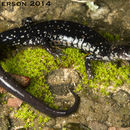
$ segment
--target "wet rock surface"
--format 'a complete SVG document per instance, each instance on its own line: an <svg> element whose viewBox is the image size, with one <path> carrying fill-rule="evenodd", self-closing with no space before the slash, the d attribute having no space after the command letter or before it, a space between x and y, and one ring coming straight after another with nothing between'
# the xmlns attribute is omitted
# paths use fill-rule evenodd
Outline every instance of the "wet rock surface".
<svg viewBox="0 0 130 130"><path fill-rule="evenodd" d="M96 10L93 10L84 3L74 2L67 0L50 0L51 4L50 6L46 5L37 7L36 6L32 7L28 6L29 7L13 6L15 7L8 6L0 7L0 25L1 31L21 25L21 20L26 17L31 17L35 20L42 21L57 19L69 20L77 22L86 24L90 27L93 27L96 31L101 32L108 32L114 34L118 34L120 37L119 41L115 41L124 44L129 44L130 40L130 0L114 0L116 1L111 0L107 1L103 0L102 1L98 0L94 0L94 4L98 7ZM129 130L130 124L130 99L129 86L128 90L122 90L123 86L120 89L120 90L110 96L101 96L99 92L96 96L91 89L85 86L84 90L78 93L81 98L80 106L77 112L69 116L69 117L53 119L49 122L43 128L46 130L66 128L68 130L90 130L88 129L97 130L121 130L119 129ZM70 107L73 102L73 97L69 91L69 87L76 86L80 80L80 77L76 71L69 69L59 69L61 70L56 70L52 72L48 75L48 83L52 92L57 96L55 101L58 106ZM0 107L0 129L7 129L12 127L12 129L16 126L23 126L24 124L23 122L13 118L8 112L6 105L2 104ZM44 4L48 2L48 0L44 0ZM10 120L11 118L11 124L9 120Z"/></svg>
<svg viewBox="0 0 130 130"><path fill-rule="evenodd" d="M63 117L59 117L55 119L53 119L46 123L46 127L42 127L48 130L48 126L49 127L56 129L64 128L72 130L74 129L89 130L89 129L96 130L106 130L110 127L112 126L119 127L125 127L125 128L129 126L130 114L129 100L130 94L124 90L120 90L110 96L101 96L98 94L93 93L92 89L87 87L88 88L84 88L82 92L78 92L79 95L81 100L80 101L80 105L78 111L73 114L67 117L61 118ZM53 87L50 87L52 93L56 95L55 98L55 103L62 109L66 107L67 108L71 107L74 102L73 95L69 92L69 86L70 88L73 84L75 89L76 88L76 84L78 84L80 80L80 77L77 72L72 69L58 69L60 70L55 70L48 75L48 83L51 85L49 86L53 85ZM17 119L12 117L11 114L7 113L7 121L3 123L7 124L6 126L9 127L8 125L10 123L7 123L9 118L15 125L15 120ZM16 123L17 128L22 123L18 122L18 124ZM0 108L2 109L1 113L1 115L5 108ZM74 77L73 79L71 78ZM23 126L23 121L22 124Z"/></svg>
<svg viewBox="0 0 130 130"><path fill-rule="evenodd" d="M90 128L88 128L88 127L84 125L79 123L80 124L76 123L69 123L63 128L66 128L68 130L90 130Z"/></svg>
<svg viewBox="0 0 130 130"><path fill-rule="evenodd" d="M60 70L55 70L49 74L47 78L50 88L50 89L52 92L52 93L56 95L56 97L55 101L58 106L64 105L62 106L66 107L64 106L68 107L69 104L70 106L70 102L72 102L71 104L75 103L74 102L74 98L69 89L72 88L74 89L76 86L76 84L78 84L80 78L77 72L72 70L73 69L58 69Z"/></svg>
<svg viewBox="0 0 130 130"><path fill-rule="evenodd" d="M63 119L62 118L58 118L56 119L57 123L64 124L64 123L67 124L70 122L81 122L84 124L87 124L87 126L89 129L96 130L106 130L110 127L108 126L113 126L113 125L118 127L119 126L125 127L129 126L129 110L130 112L129 105L129 98L130 94L123 90L120 90L118 91L114 94L110 96L99 96L98 94L96 95L92 92L90 88L86 88L88 89L84 89L84 91L79 94L81 98L81 102L79 108L77 112L71 115L67 118ZM70 72L69 76L69 80L73 71L69 69L69 71L62 69L61 70L57 70L53 71L52 75L49 76L52 77L55 75L56 79L52 78L49 82L51 81L54 86L54 81L55 83L59 83L63 82L63 76L64 78L66 77L63 72L64 71ZM67 128L69 129L72 128L72 129L75 128L75 129L80 128L80 125L82 124L75 124L75 125L72 123L73 124L71 127L70 123ZM74 79L73 82L77 82L79 77L77 77L75 81ZM64 94L59 96L61 97L63 96L64 98L63 97L64 101L66 97L65 98ZM77 72L73 72L74 75ZM58 91L60 91L59 87L58 89L57 87ZM63 89L65 88L61 85L63 88ZM55 125L58 127L60 126ZM68 80L67 80L68 82L70 81ZM122 100L119 99L122 98ZM61 74L62 76L59 75ZM65 91L63 92L66 93Z"/></svg>
<svg viewBox="0 0 130 130"><path fill-rule="evenodd" d="M52 72L49 74L47 80L48 78L48 84L49 84L51 89L53 92L54 93L58 95L62 95L64 94L62 93L67 94L70 87L71 88L73 87L74 89L74 85L75 87L78 82L79 82L80 78L77 72L72 70L73 69L63 69L59 70L56 70Z"/></svg>

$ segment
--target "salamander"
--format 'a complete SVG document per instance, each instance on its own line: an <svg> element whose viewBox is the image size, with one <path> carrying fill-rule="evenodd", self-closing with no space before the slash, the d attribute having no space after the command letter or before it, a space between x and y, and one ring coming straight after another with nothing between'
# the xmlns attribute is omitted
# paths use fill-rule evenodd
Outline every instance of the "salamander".
<svg viewBox="0 0 130 130"><path fill-rule="evenodd" d="M85 65L88 76L88 78L93 78L93 75L91 71L91 63L90 65L91 60L111 61L114 60L121 59L130 61L130 47L128 46L122 45L114 46L111 44L104 38L98 33L96 32L91 28L78 23L70 22L72 21L54 20L37 23L33 22L31 18L27 18L22 21L23 26L16 28L0 33L0 44L13 46L18 45L40 45L44 47L49 53L54 54L52 47L53 46L61 46L78 48L88 54L90 54L85 57ZM24 90L10 77L6 74L2 68L1 66L0 69L0 85L2 86L8 91L19 98L28 103L40 111L43 112L48 115L53 117L64 116L68 115L76 111L80 100L78 95L73 92L73 90L71 90L71 91L75 98L75 102L71 108L67 110L56 110L49 107L46 104L42 103L33 96Z"/></svg>

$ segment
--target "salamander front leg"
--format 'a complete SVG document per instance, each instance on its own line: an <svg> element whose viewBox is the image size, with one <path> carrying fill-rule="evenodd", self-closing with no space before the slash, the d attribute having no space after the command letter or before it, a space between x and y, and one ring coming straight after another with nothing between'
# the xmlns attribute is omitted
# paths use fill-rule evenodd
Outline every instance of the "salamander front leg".
<svg viewBox="0 0 130 130"><path fill-rule="evenodd" d="M52 55L56 60L57 57L60 61L60 56L64 54L61 53L61 50L54 48L50 45L48 44L46 44L42 47L44 47L46 51Z"/></svg>

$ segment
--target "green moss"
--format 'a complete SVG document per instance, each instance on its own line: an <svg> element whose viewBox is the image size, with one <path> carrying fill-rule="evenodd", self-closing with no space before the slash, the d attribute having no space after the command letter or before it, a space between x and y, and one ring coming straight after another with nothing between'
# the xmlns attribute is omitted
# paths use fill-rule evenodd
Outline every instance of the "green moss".
<svg viewBox="0 0 130 130"><path fill-rule="evenodd" d="M118 34L112 34L108 32L101 32L102 36L104 36L104 39L105 37L108 41L112 41L111 42L120 40L120 35Z"/></svg>
<svg viewBox="0 0 130 130"><path fill-rule="evenodd" d="M2 92L1 94L0 92L0 98L4 97L3 96Z"/></svg>
<svg viewBox="0 0 130 130"><path fill-rule="evenodd" d="M78 84L75 91L77 92L82 90L82 85L80 84Z"/></svg>
<svg viewBox="0 0 130 130"><path fill-rule="evenodd" d="M21 119L25 121L25 126L26 128L31 126L31 128L34 124L33 123L34 120L37 116L37 114L33 112L27 104L24 104L24 106L23 104L17 112L16 116Z"/></svg>
<svg viewBox="0 0 130 130"><path fill-rule="evenodd" d="M4 94L0 93L0 103L1 103L4 96Z"/></svg>
<svg viewBox="0 0 130 130"><path fill-rule="evenodd" d="M51 71L58 68L57 64L55 63L54 58L43 49L39 48L36 48L34 49L29 48L25 50L20 52L14 57L8 59L3 62L2 60L1 63L1 64L5 71L12 73L13 73L30 77L31 81L29 86L27 87L27 91L36 97L43 101L47 103L52 107L56 107L53 102L53 97L50 91L49 90L49 86L44 82L46 81L45 78L46 74L47 74ZM35 112L31 110L30 109L29 105L25 104L23 104L21 108L18 111L16 115L19 119L20 118L25 121L25 127L32 126L33 126L33 121L36 119L34 118L38 118L38 113L36 112L37 114L33 113ZM43 93L45 94L43 99Z"/></svg>
<svg viewBox="0 0 130 130"><path fill-rule="evenodd" d="M7 104L7 100L5 100L6 96L6 94L4 93L0 93L0 104Z"/></svg>
<svg viewBox="0 0 130 130"><path fill-rule="evenodd" d="M89 87L96 89L94 90L99 90L102 94L107 95L109 94L109 90L111 85L113 86L113 88L123 85L123 83L129 84L130 82L129 78L128 77L130 71L130 67L128 66L122 66L118 68L116 64L111 62L105 62L107 63L97 61L93 61L91 64L92 66L92 70L95 76L93 80L88 80L88 76L87 76L84 62L84 58L86 54L80 52L80 50L69 48L68 48L63 52L69 57L62 57L63 59L62 65L65 67L70 67L75 69L81 74L82 78L82 83L81 83L77 86L76 91L78 91L82 89L81 86L81 84L89 84Z"/></svg>
<svg viewBox="0 0 130 130"><path fill-rule="evenodd" d="M63 52L65 55L61 57L61 62L58 61L58 59L56 63L53 57L43 49L39 48L29 48L19 52L16 56L8 59L3 62L1 62L2 67L7 71L11 73L19 74L27 76L31 78L31 82L27 89L27 91L36 97L40 98L43 101L47 103L52 107L56 107L53 101L53 97L50 91L49 92L49 87L46 83L46 81L45 77L49 72L58 68L59 66L62 67L72 68L79 72L79 73L82 78L81 82L77 85L76 91L80 91L82 89L82 85L91 87L95 91L99 90L102 94L106 95L109 94L109 89L110 85L112 85L114 89L115 88L123 84L124 83L130 83L130 80L128 79L128 75L130 71L130 67L126 66L122 66L118 68L117 68L116 64L109 62L104 63L104 62L93 61L91 64L92 66L92 70L95 76L93 80L88 80L88 77L86 73L84 58L87 55L78 50L79 49L70 48L64 49ZM21 119L25 121L25 127L34 127L34 126L36 119L38 120L38 124L42 127L50 118L44 115L39 114L39 112L35 110L35 111L27 104L24 103L17 112L16 116ZM45 94L43 99L43 93Z"/></svg>

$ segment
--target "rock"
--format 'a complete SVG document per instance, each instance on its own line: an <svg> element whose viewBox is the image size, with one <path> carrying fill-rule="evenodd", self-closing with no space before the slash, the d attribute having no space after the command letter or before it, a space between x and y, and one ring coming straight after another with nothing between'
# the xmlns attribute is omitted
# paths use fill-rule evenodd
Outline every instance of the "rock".
<svg viewBox="0 0 130 130"><path fill-rule="evenodd" d="M110 11L109 7L106 5L104 6L102 6L94 11L90 9L88 10L86 15L89 17L91 17L91 19L96 20L104 19L108 14Z"/></svg>
<svg viewBox="0 0 130 130"><path fill-rule="evenodd" d="M82 124L78 123L68 123L67 126L66 124L64 128L68 130L89 130L91 129L86 126Z"/></svg>
<svg viewBox="0 0 130 130"><path fill-rule="evenodd" d="M113 95L113 99L117 101L117 103L124 105L122 104L128 104L126 103L130 102L130 94L127 92L123 90L119 90L118 92Z"/></svg>
<svg viewBox="0 0 130 130"><path fill-rule="evenodd" d="M110 1L98 1L94 2L95 7L97 5L98 7L99 8L94 11L93 12L90 8L90 6L88 10L86 10L87 22L89 17L90 19L90 21L88 23L89 26L96 26L97 32L99 29L99 32L108 32L112 34L119 34L120 36L120 40L117 41L121 44L123 43L126 44L126 43L128 44L130 40L129 36L130 34L130 2L129 0L123 1L122 0L118 1L108 0Z"/></svg>
<svg viewBox="0 0 130 130"><path fill-rule="evenodd" d="M26 87L28 86L30 82L30 78L25 76L14 74L7 73L12 77L12 78L18 82L21 86L25 88ZM6 91L4 88L3 89L1 85L0 88L0 93L5 93Z"/></svg>
<svg viewBox="0 0 130 130"><path fill-rule="evenodd" d="M55 70L49 74L47 78L48 82L48 85L49 83L51 89L53 92L54 93L58 95L62 95L65 94L65 96L68 92L68 88L77 84L78 83L80 78L77 72L71 69L58 69L60 70Z"/></svg>
<svg viewBox="0 0 130 130"><path fill-rule="evenodd" d="M72 17L77 18L77 17L81 17L83 16L79 14L81 14L81 12L85 12L86 9L85 6L80 5L82 4L76 3L68 3L65 9L62 13L61 17L63 17L69 19L69 18L72 19Z"/></svg>
<svg viewBox="0 0 130 130"><path fill-rule="evenodd" d="M55 102L58 107L59 105L61 109L68 108L74 103L74 98L72 94L69 90L69 88L75 87L77 83L78 83L80 78L77 72L71 69L58 69L60 70L55 70L50 73L47 78L48 83L53 94L55 94Z"/></svg>
<svg viewBox="0 0 130 130"><path fill-rule="evenodd" d="M0 87L0 93L5 93L6 91L4 88Z"/></svg>
<svg viewBox="0 0 130 130"><path fill-rule="evenodd" d="M17 108L20 107L23 101L18 98L9 98L7 104L9 107Z"/></svg>
<svg viewBox="0 0 130 130"><path fill-rule="evenodd" d="M18 82L21 86L26 87L28 86L30 82L30 78L26 76L15 74L9 74L12 78Z"/></svg>

